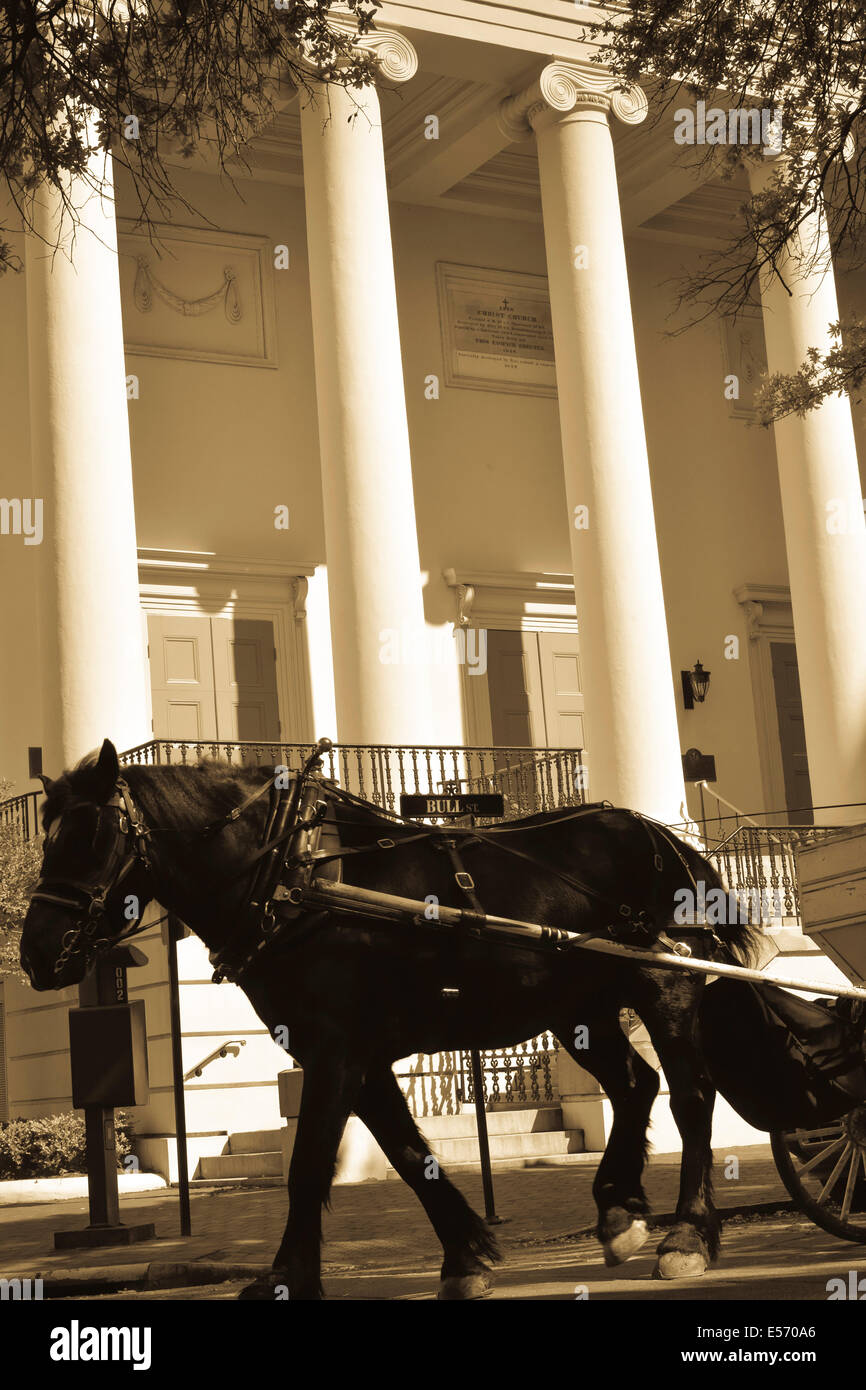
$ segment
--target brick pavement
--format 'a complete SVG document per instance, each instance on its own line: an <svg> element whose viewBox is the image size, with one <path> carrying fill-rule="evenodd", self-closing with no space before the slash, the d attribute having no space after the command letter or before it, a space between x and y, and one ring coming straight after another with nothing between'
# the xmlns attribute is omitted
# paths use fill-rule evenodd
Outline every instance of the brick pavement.
<svg viewBox="0 0 866 1390"><path fill-rule="evenodd" d="M270 1262L283 1229L287 1200L281 1188L196 1191L192 1198L193 1236L184 1242L177 1234L177 1196L166 1192L122 1200L121 1207L124 1221L156 1221L158 1238L135 1246L53 1253L52 1232L87 1225L87 1204L78 1201L26 1208L0 1208L0 1275L157 1260L212 1260L249 1263ZM352 1270L436 1270L440 1247L414 1195L397 1180L334 1187L331 1212L325 1216L325 1268L335 1275ZM591 1228L596 1216L590 1193L596 1163L582 1163L506 1170L495 1173L496 1205L503 1222L497 1232L505 1256ZM717 1150L716 1185L719 1208L788 1200L766 1146L742 1149L737 1180L724 1178L726 1150ZM647 1170L646 1189L657 1214L674 1210L679 1176L679 1155L654 1155ZM484 1210L480 1178L476 1173L459 1173L454 1180L477 1210Z"/></svg>

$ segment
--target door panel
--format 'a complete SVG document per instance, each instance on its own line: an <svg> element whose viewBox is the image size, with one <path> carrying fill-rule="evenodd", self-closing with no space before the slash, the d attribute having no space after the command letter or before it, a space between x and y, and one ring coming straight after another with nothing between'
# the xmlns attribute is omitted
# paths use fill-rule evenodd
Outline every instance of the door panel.
<svg viewBox="0 0 866 1390"><path fill-rule="evenodd" d="M217 720L221 738L230 740L278 742L280 735L273 626L269 621L213 618L212 623Z"/></svg>
<svg viewBox="0 0 866 1390"><path fill-rule="evenodd" d="M811 824L813 819L811 810L804 812L801 808L810 808L812 803L796 648L794 643L787 642L772 642L771 647L772 667L785 786L786 804L792 814L788 817L791 823Z"/></svg>
<svg viewBox="0 0 866 1390"><path fill-rule="evenodd" d="M540 741L535 735L536 729L543 730L543 721L533 720L533 706L537 709L540 682L535 634L516 631L487 630L488 689L490 702L493 744L499 747L537 746Z"/></svg>
<svg viewBox="0 0 866 1390"><path fill-rule="evenodd" d="M578 635L574 633L542 632L537 634L547 747L585 747L584 711Z"/></svg>
<svg viewBox="0 0 866 1390"><path fill-rule="evenodd" d="M151 614L148 618L148 629L152 692L154 735L159 738L195 741L212 740L218 738L214 686L210 618L203 616L189 617Z"/></svg>

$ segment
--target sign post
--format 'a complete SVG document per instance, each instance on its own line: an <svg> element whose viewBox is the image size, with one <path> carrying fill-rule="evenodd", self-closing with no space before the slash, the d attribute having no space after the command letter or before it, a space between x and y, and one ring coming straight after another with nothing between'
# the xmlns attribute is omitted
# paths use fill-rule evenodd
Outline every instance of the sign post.
<svg viewBox="0 0 866 1390"><path fill-rule="evenodd" d="M461 793L447 784L441 793L400 794L400 812L403 817L420 819L441 818L446 819L468 817L473 826L476 816L499 817L504 816L504 796L499 793ZM486 1220L488 1224L500 1224L500 1218L496 1215L488 1130L485 1106L483 1068L479 1049L470 1049L470 1059Z"/></svg>
<svg viewBox="0 0 866 1390"><path fill-rule="evenodd" d="M174 1102L176 1133L180 1226L182 1236L191 1236L191 1217L184 1081L182 1054L182 1038L177 950L177 943L184 935L183 924L170 912L166 922L168 952L170 1019Z"/></svg>
<svg viewBox="0 0 866 1390"><path fill-rule="evenodd" d="M102 955L79 986L80 1007L69 1012L73 1106L84 1109L90 1223L86 1228L55 1232L54 1249L129 1244L155 1237L154 1223L128 1225L120 1221L114 1112L116 1106L143 1104L148 1096L145 1008L143 1000L128 1003L127 968L147 964L147 958L134 946L118 946Z"/></svg>

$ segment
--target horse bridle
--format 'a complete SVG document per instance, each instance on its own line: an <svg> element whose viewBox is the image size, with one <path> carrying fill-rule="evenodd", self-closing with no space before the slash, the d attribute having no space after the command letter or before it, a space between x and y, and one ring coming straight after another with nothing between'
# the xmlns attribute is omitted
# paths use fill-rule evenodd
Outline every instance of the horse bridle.
<svg viewBox="0 0 866 1390"><path fill-rule="evenodd" d="M30 897L31 901L39 901L74 910L77 923L63 935L61 950L54 966L55 976L61 975L68 961L74 957L84 955L86 970L98 952L115 944L122 938L97 935L107 914L106 903L108 896L120 886L137 862L150 871L152 867L147 841L150 834L124 780L118 779L112 796L98 808L97 828L94 837L94 844L101 834L105 818L112 819L112 835L106 860L87 880L40 878Z"/></svg>
<svg viewBox="0 0 866 1390"><path fill-rule="evenodd" d="M84 955L86 971L98 953L137 933L139 926L116 936L97 935L107 914L106 900L122 883L137 862L149 873L154 868L149 843L156 830L147 826L124 779L118 778L111 797L97 808L98 820L93 843L99 838L104 817L112 817L113 833L106 861L86 880L40 878L30 897L31 902L39 901L74 910L77 923L64 934L59 955L54 965L54 975L59 977L70 959ZM196 832L196 838L207 838L237 819L251 806L271 790L275 783L270 778L240 804ZM289 829L266 841L233 876L238 877L287 840L292 831L291 824ZM317 751L308 759L288 798L289 821L297 808L299 790L304 778L321 754Z"/></svg>

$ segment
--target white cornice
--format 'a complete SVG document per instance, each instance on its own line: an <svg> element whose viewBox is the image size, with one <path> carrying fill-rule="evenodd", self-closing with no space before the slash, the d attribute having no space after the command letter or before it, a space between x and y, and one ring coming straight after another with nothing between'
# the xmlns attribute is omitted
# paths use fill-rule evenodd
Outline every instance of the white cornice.
<svg viewBox="0 0 866 1390"><path fill-rule="evenodd" d="M220 576L239 576L294 579L299 576L309 576L315 573L316 562L281 561L277 562L228 556L210 552L186 551L143 547L138 550L138 570L154 570L163 572L167 575L174 573L182 577L187 582L192 575Z"/></svg>

